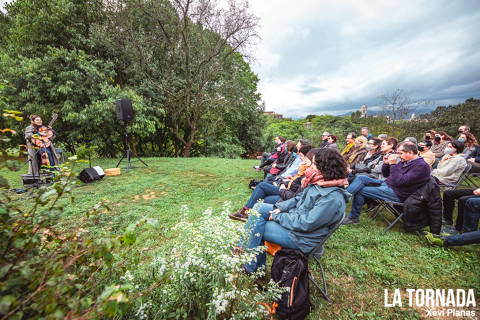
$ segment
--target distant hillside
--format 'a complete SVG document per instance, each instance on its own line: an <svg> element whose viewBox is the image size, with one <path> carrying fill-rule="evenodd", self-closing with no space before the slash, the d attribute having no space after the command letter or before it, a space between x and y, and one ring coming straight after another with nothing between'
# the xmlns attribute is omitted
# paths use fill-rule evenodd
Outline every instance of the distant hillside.
<svg viewBox="0 0 480 320"><path fill-rule="evenodd" d="M435 105L434 107L424 108L420 108L414 109L408 114L407 119L411 117L412 113L416 115L417 116L424 114L430 113L436 109ZM376 116L382 114L382 111L370 110L368 110L367 115L368 116ZM349 116L353 113L357 111L358 110L349 112L339 115L340 116Z"/></svg>

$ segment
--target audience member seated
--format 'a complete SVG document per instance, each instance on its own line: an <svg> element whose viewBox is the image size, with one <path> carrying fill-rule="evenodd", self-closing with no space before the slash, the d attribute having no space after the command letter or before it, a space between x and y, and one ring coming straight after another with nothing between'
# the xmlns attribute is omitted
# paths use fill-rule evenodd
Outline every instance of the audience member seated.
<svg viewBox="0 0 480 320"><path fill-rule="evenodd" d="M351 211L341 224L358 224L361 211L366 197L374 199L380 199L398 202L403 202L414 192L428 183L430 179L430 167L418 154L417 146L409 142L402 142L399 146L397 152L402 162L397 163L397 155L391 154L384 158L384 163L382 167L382 175L388 179L384 181L370 178L366 176L358 176L346 190L354 196Z"/></svg>
<svg viewBox="0 0 480 320"><path fill-rule="evenodd" d="M474 135L468 132L466 133L461 133L459 136L458 141L463 142L465 146L463 153L464 157L467 158L475 149L479 144Z"/></svg>
<svg viewBox="0 0 480 320"><path fill-rule="evenodd" d="M289 166L295 160L296 156L296 142L290 140L286 142L286 153L280 153L277 158L270 167L267 167L264 169L265 173L265 177L264 181L270 182L273 181L278 174Z"/></svg>
<svg viewBox="0 0 480 320"><path fill-rule="evenodd" d="M480 173L480 146L477 146L470 154L470 155L465 159L471 163L472 167L470 170L470 173Z"/></svg>
<svg viewBox="0 0 480 320"><path fill-rule="evenodd" d="M263 181L255 187L255 188L246 204L238 211L229 215L229 217L235 220L247 221L248 217L248 211L256 204L258 200L263 199L265 203L275 204L274 203L281 199L280 192L280 185L274 185L267 182ZM312 147L310 145L306 145L301 148L299 154L299 158L303 160L303 161L299 167L297 175L294 177L290 177L289 182L293 182L297 179L300 179L304 175L306 170L310 167L313 154L309 152ZM289 190L292 184L288 184ZM307 154L309 154L310 159L307 158ZM297 183L293 187L298 187Z"/></svg>
<svg viewBox="0 0 480 320"><path fill-rule="evenodd" d="M295 157L294 161L290 163L287 167L276 176L275 176L273 180L271 179L266 180L266 182L272 183L273 184L276 180L278 184L282 179L287 179L291 177L296 175L298 172L299 165L301 164L302 160L301 158L295 155ZM303 147L308 145L309 147L310 143L307 139L300 139L296 146L296 149L299 150Z"/></svg>
<svg viewBox="0 0 480 320"><path fill-rule="evenodd" d="M264 152L262 155L261 162L259 166L254 166L254 170L260 171L266 166L271 164L278 158L278 154L284 152L286 147L285 144L286 139L285 138L281 136L277 136L276 138L275 136L275 143L276 145L275 150L270 153Z"/></svg>
<svg viewBox="0 0 480 320"><path fill-rule="evenodd" d="M341 152L341 154L345 160L346 161L348 161L348 159L352 153L353 152L353 148L355 145L355 140L357 137L356 133L352 132L347 135L346 140L347 145L345 146Z"/></svg>
<svg viewBox="0 0 480 320"><path fill-rule="evenodd" d="M376 168L381 161L383 165L383 159L381 151L381 143L382 143L380 139L373 138L368 141L366 148L367 152L363 160L352 165L350 171L348 179L349 183L353 181L356 175L365 175L373 178L377 178L377 174L371 174L372 170ZM381 168L380 171L381 174Z"/></svg>
<svg viewBox="0 0 480 320"><path fill-rule="evenodd" d="M361 129L361 133L367 140L367 141L374 138L372 134L370 132L368 127L364 127Z"/></svg>
<svg viewBox="0 0 480 320"><path fill-rule="evenodd" d="M368 142L366 138L362 136L360 136L355 139L354 146L351 150L350 156L345 160L347 160L347 164L352 165L358 162L363 160L367 152L366 147Z"/></svg>
<svg viewBox="0 0 480 320"><path fill-rule="evenodd" d="M452 139L450 136L443 131L439 131L435 133L433 145L432 144L431 150L434 154L437 159L441 159L444 155L444 150L448 144Z"/></svg>
<svg viewBox="0 0 480 320"><path fill-rule="evenodd" d="M303 190L305 186L302 183L308 175L309 177L312 173L312 170L310 168L314 154L321 150L320 148L313 148L308 151L304 159L305 160L303 164L306 169L302 175L298 174L291 179L282 181L279 187L280 201L284 201L289 199L295 196ZM307 146L310 148L312 146Z"/></svg>
<svg viewBox="0 0 480 320"><path fill-rule="evenodd" d="M311 168L315 171L310 177L306 178L306 188L295 197L275 205L264 203L259 210L259 215L250 215L244 230L251 230L249 240L239 242L239 250L246 250L255 248L262 245L266 241L278 244L283 248L298 249L305 253L311 252L324 238L329 232L329 226L339 221L343 215L350 195L341 187L346 183L347 167L345 162L337 150L329 149L324 149L315 154ZM264 270L266 262L266 255L264 251L248 264L244 265L246 272L254 272L259 269Z"/></svg>
<svg viewBox="0 0 480 320"><path fill-rule="evenodd" d="M432 142L429 140L421 140L418 144L419 155L421 156L430 167L432 167L436 160L435 156L431 151Z"/></svg>
<svg viewBox="0 0 480 320"><path fill-rule="evenodd" d="M328 132L323 132L322 135L322 143L319 147L319 148L323 148L327 147L328 143L329 143L328 139L330 135Z"/></svg>
<svg viewBox="0 0 480 320"><path fill-rule="evenodd" d="M338 150L338 147L336 143L337 139L337 136L332 134L328 137L328 141L327 148L331 148L337 150Z"/></svg>
<svg viewBox="0 0 480 320"><path fill-rule="evenodd" d="M464 221L462 229L462 233L476 231L478 228L480 217L480 198L471 198L466 201L465 208ZM476 189L476 192L479 193L480 189Z"/></svg>
<svg viewBox="0 0 480 320"><path fill-rule="evenodd" d="M444 191L443 196L443 223L445 226L445 232L453 234L462 231L464 220L464 211L467 200L471 198L480 197L480 188L478 189L462 189L448 190ZM455 200L458 200L457 211L457 217L454 229L452 226L453 224L453 213L455 205Z"/></svg>
<svg viewBox="0 0 480 320"><path fill-rule="evenodd" d="M445 154L438 164L437 168L432 171L431 175L438 179L441 184L449 185L450 184L455 184L465 169L467 165L466 161L462 154L464 148L464 144L459 141L450 141L444 151Z"/></svg>

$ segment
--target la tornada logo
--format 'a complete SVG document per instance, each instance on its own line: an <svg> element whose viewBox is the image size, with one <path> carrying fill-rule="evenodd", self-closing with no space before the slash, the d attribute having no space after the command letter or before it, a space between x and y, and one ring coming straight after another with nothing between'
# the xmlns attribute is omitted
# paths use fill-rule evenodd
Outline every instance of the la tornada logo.
<svg viewBox="0 0 480 320"><path fill-rule="evenodd" d="M428 317L442 317L446 316L455 317L475 317L475 310L467 310L467 308L476 308L476 303L474 289L404 289L405 293L406 299L402 299L402 293L400 289L395 289L392 296L387 289L384 289L384 306L389 308L406 306L413 307L424 307Z"/></svg>

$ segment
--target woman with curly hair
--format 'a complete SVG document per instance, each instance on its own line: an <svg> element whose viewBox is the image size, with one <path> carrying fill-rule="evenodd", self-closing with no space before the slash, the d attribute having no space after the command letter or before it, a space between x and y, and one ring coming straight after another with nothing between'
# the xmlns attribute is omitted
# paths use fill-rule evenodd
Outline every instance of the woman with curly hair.
<svg viewBox="0 0 480 320"><path fill-rule="evenodd" d="M311 252L315 247L329 233L329 226L339 222L343 216L350 194L344 190L347 174L347 165L338 151L333 149L323 149L315 153L310 169L306 171L303 185L305 189L295 197L283 202L279 202L274 205L263 203L259 210L259 215L250 215L245 228L251 230L249 239L244 243L240 241L238 250L247 250L263 245L264 240L278 244L283 248L298 249L305 253ZM264 252L257 255L255 259L245 266L246 272L255 272L259 268L264 268L266 263L266 256Z"/></svg>

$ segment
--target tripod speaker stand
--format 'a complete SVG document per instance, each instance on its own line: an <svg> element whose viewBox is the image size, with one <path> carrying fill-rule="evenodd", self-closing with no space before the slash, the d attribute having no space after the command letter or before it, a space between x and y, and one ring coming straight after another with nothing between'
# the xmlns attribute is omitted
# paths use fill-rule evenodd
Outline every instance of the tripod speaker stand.
<svg viewBox="0 0 480 320"><path fill-rule="evenodd" d="M130 168L135 168L131 164L132 153L135 157L146 166L148 166L141 158L131 152L128 142L127 122L134 119L133 113L132 102L127 99L120 99L116 101L116 106L117 120L123 121L124 131L124 152L122 157L118 163L117 163L116 167L119 167L120 164L125 158L127 162L126 167L126 171L128 172Z"/></svg>

